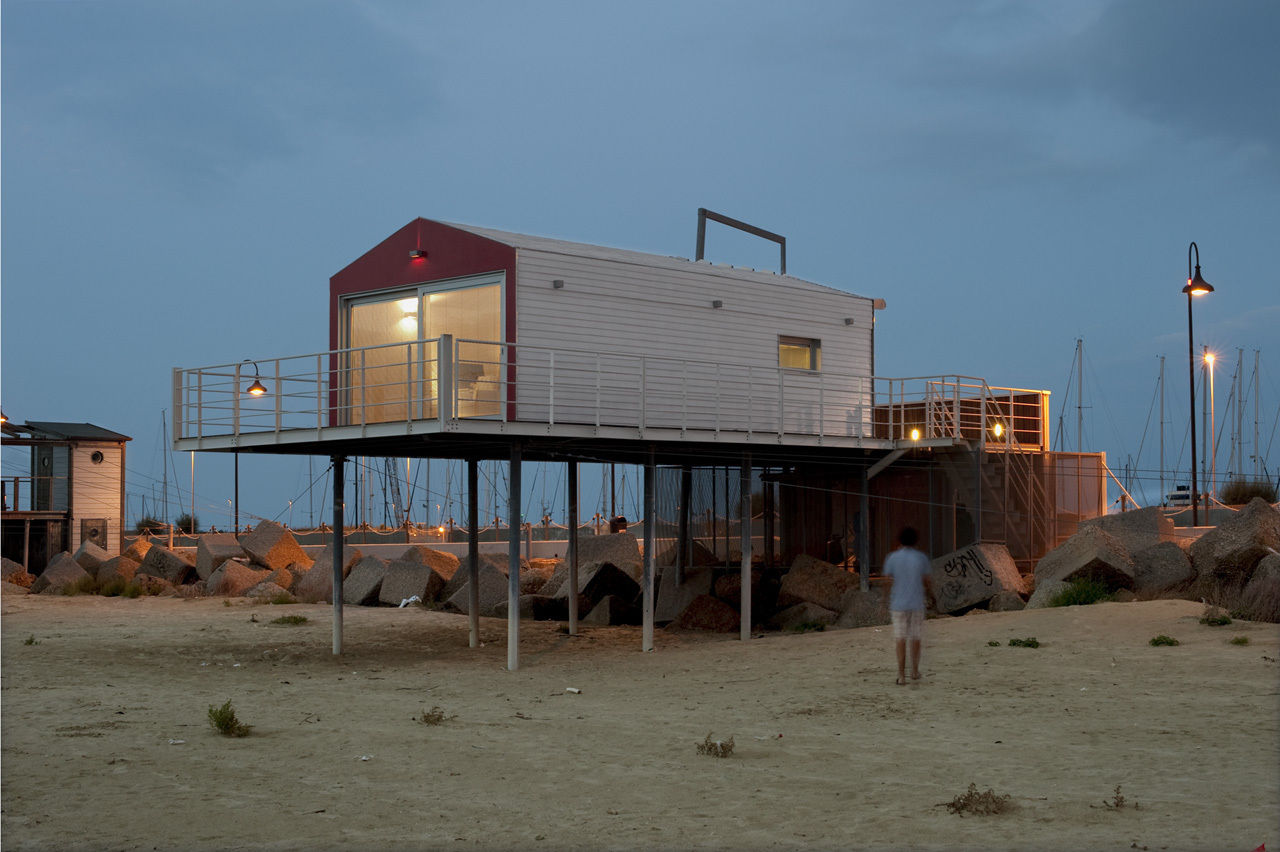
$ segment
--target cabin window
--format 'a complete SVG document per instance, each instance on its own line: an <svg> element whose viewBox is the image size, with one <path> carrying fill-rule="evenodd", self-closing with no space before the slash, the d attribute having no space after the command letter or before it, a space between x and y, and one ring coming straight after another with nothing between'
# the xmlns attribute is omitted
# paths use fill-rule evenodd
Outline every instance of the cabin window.
<svg viewBox="0 0 1280 852"><path fill-rule="evenodd" d="M344 422L353 423L429 418L437 416L437 339L446 333L453 336L457 342L459 396L473 404L478 399L496 403L501 371L502 309L502 277L488 276L478 279L437 282L410 289L384 292L348 301L346 317L346 381L348 410ZM489 405L495 412L459 411L465 415L496 413L496 404Z"/></svg>
<svg viewBox="0 0 1280 852"><path fill-rule="evenodd" d="M816 339L788 336L778 336L778 360L780 368L816 371L821 370L821 341Z"/></svg>

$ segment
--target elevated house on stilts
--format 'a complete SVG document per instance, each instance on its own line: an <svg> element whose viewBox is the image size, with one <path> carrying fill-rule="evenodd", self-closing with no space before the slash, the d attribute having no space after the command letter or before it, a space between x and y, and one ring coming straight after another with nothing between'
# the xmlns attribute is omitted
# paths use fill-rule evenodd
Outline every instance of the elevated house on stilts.
<svg viewBox="0 0 1280 852"><path fill-rule="evenodd" d="M700 210L700 237L707 217L778 241L783 248L779 274L421 219L412 221L331 277L328 350L302 355L173 370L174 448L182 450L331 456L337 466L354 456L466 459L469 464L469 530L477 530L476 467L480 460L509 460L509 525L521 527L521 462L560 462L568 465L568 528L578 530L577 464L584 462L640 464L644 470L643 650L653 648L655 582L676 582L691 556L690 493L695 476L731 480L742 517L763 514L761 525L741 524L736 543L746 591L753 561L785 562L804 552L828 559L834 545L857 566L864 587L889 550L897 527L911 522L935 556L976 541L1002 541L1025 567L1074 531L1077 520L1100 514L1106 504L1101 454L1052 453L1048 447L1048 392L988 386L984 379L960 376L889 378L875 376L875 316L885 302L785 275L785 240L724 217ZM657 577L655 536L658 477L677 483L676 562ZM519 667L519 540L510 537L508 666ZM334 652L341 651L341 554L335 554ZM334 476L335 527L342 530L343 475ZM749 592L741 605L741 636L748 639L753 619ZM576 596L570 595L570 631L577 632ZM472 581L472 639L479 635Z"/></svg>

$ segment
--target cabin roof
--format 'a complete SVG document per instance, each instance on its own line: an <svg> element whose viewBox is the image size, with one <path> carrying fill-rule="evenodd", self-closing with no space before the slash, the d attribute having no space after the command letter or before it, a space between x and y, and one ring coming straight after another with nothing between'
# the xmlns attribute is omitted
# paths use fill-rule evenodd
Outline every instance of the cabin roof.
<svg viewBox="0 0 1280 852"><path fill-rule="evenodd" d="M774 286L791 286L801 289L817 288L837 294L859 298L869 298L837 288L793 276L752 268L713 263L706 260L696 261L681 257L659 255L636 251L517 233L457 223L436 220L440 224L482 237L514 248L577 257L583 257L669 270L688 271L692 268L701 273L709 273L732 279L756 281Z"/></svg>
<svg viewBox="0 0 1280 852"><path fill-rule="evenodd" d="M49 421L29 421L18 428L29 433L35 438L53 440L69 440L123 442L130 441L131 437L92 424Z"/></svg>

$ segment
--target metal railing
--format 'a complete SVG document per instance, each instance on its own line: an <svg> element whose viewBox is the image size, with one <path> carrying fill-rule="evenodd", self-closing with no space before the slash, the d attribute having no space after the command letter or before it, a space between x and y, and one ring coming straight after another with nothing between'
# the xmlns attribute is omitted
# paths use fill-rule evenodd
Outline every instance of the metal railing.
<svg viewBox="0 0 1280 852"><path fill-rule="evenodd" d="M710 362L653 355L630 355L444 337L173 371L174 440L378 424L481 420L603 427L624 427L706 433L735 432L749 437L872 438L902 441L982 439L994 422L1003 422L1003 433L1023 446L1041 446L1047 405L1045 392L989 387L983 380L965 376L882 378L754 365ZM257 377L268 389L259 397L248 396L247 387Z"/></svg>

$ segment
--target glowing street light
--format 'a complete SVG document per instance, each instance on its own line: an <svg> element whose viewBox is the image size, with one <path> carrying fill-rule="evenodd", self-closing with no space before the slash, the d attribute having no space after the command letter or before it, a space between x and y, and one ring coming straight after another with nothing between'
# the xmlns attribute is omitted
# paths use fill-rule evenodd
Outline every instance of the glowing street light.
<svg viewBox="0 0 1280 852"><path fill-rule="evenodd" d="M1195 364L1192 310L1192 297L1213 292L1214 288L1203 279L1200 269L1197 243L1193 241L1188 247L1188 272L1187 283L1181 291L1187 295L1188 318L1190 407L1191 464L1191 497L1193 526L1198 526L1198 497L1196 473L1195 426ZM1195 254L1194 274L1192 274L1192 255L1193 249Z"/></svg>

